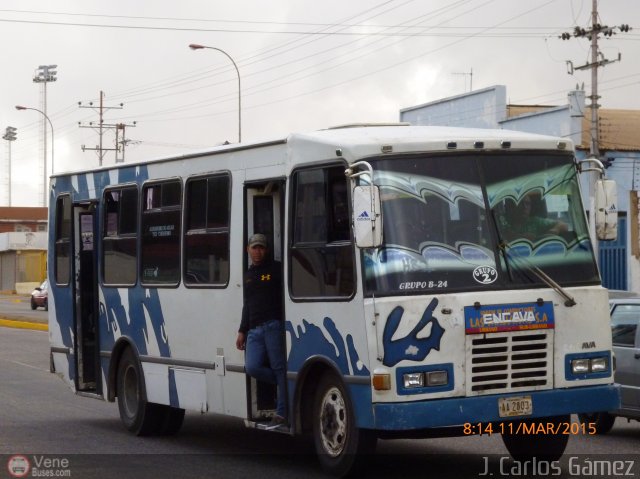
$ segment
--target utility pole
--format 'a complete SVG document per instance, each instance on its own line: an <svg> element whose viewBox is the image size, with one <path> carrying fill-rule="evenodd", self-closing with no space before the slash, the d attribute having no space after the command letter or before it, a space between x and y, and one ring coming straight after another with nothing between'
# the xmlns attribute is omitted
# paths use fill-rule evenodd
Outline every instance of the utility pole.
<svg viewBox="0 0 640 479"><path fill-rule="evenodd" d="M591 70L591 95L587 98L591 100L590 143L590 158L598 160L600 156L599 137L599 121L598 110L600 106L598 102L599 98L598 91L598 68L621 60L621 53L616 60L607 60L599 50L598 45L599 35L609 38L619 32L627 32L631 29L627 24L611 27L598 23L598 0L592 0L591 27L587 29L576 26L573 33L565 32L560 35L561 40L568 40L572 38L588 38L591 43L591 62L574 68L572 61L567 61L568 73L573 74L575 70ZM590 195L589 202L589 224L591 232L592 243L595 249L596 260L598 260L598 245L595 233L595 183L598 178L598 172L591 172L589 186Z"/></svg>
<svg viewBox="0 0 640 479"><path fill-rule="evenodd" d="M473 69L471 68L469 72L454 72L453 75L460 75L464 77L464 81L465 89L466 91L466 76L469 76L470 80L470 87L469 92L473 91Z"/></svg>
<svg viewBox="0 0 640 479"><path fill-rule="evenodd" d="M591 94L589 98L591 102L590 150L590 155L595 158L599 158L599 132L598 101L600 97L598 94L598 68L621 60L621 54L618 54L618 58L614 60L607 60L600 51L598 46L599 34L609 38L619 32L628 32L630 29L629 25L623 24L619 26L609 27L598 22L597 0L592 0L591 28L587 29L575 26L573 33L566 32L561 34L559 38L567 41L573 37L578 38L586 38L590 40L591 44L591 62L580 66L574 67L572 61L567 61L568 69L568 74L573 74L575 70L591 69Z"/></svg>
<svg viewBox="0 0 640 479"><path fill-rule="evenodd" d="M98 151L99 166L103 165L104 158L107 151L114 151L116 154L116 163L124 162L124 150L126 142L122 141L122 154L120 158L117 156L120 149L118 135L119 131L122 130L124 140L124 129L126 126L135 127L137 123L127 124L122 123L114 124L104 123L104 113L109 110L116 109L122 109L124 105L121 103L116 106L104 106L104 92L100 91L99 107L94 106L93 102L89 102L88 105L83 105L82 102L78 102L79 108L87 108L92 109L97 112L99 116L99 120L97 125L90 121L86 126L79 122L79 128L90 128L96 130L99 136L99 144L94 147L88 147L81 145L82 151ZM116 143L114 148L105 148L103 145L103 137L105 130L115 130L116 136Z"/></svg>
<svg viewBox="0 0 640 479"><path fill-rule="evenodd" d="M11 176L11 142L17 140L17 129L14 127L8 126L10 127L6 127L5 133L2 138L7 141L7 156L8 160L7 173L8 185L7 190L8 200L7 205L11 207L11 185L12 181Z"/></svg>
<svg viewBox="0 0 640 479"><path fill-rule="evenodd" d="M127 126L131 127L135 127L137 122L135 121L131 124L119 123L115 125L116 131L116 142L115 140L116 148L116 156L115 163L124 163L125 159L125 148L130 140L127 140L125 132Z"/></svg>

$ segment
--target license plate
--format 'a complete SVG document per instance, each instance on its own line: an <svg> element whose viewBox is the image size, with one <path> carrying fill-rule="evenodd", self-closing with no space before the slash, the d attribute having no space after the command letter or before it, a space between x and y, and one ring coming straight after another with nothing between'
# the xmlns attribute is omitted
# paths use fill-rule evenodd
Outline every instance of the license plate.
<svg viewBox="0 0 640 479"><path fill-rule="evenodd" d="M524 416L532 414L532 401L531 396L522 396L518 397L499 398L498 403L500 417Z"/></svg>

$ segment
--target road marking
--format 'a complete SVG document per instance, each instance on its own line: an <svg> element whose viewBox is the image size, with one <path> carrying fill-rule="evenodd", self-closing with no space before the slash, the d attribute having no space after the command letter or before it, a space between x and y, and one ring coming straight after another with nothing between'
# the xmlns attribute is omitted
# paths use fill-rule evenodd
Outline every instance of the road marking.
<svg viewBox="0 0 640 479"><path fill-rule="evenodd" d="M13 360L9 360L1 358L0 359L10 363L23 366L34 369L40 371L47 372L51 372L47 369L46 369L25 363Z"/></svg>
<svg viewBox="0 0 640 479"><path fill-rule="evenodd" d="M44 331L48 331L48 324L39 323L23 321L0 319L0 326L22 329L30 329Z"/></svg>

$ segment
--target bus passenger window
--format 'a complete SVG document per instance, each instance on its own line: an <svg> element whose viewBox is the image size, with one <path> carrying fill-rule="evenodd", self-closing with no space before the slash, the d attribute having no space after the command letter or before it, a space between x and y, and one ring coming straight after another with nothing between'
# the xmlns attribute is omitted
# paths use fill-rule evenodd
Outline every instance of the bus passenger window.
<svg viewBox="0 0 640 479"><path fill-rule="evenodd" d="M55 279L57 284L62 285L68 285L70 281L70 258L71 224L71 200L69 196L62 196L57 199L56 204L55 257Z"/></svg>
<svg viewBox="0 0 640 479"><path fill-rule="evenodd" d="M218 175L214 177L191 179L186 182L186 208L184 250L184 281L187 286L212 285L226 285L229 277L229 233L230 211L230 175Z"/></svg>
<svg viewBox="0 0 640 479"><path fill-rule="evenodd" d="M103 281L105 285L135 285L137 276L137 246L138 190L136 186L126 186L105 191L103 201L104 214L103 219L103 236L102 261Z"/></svg>
<svg viewBox="0 0 640 479"><path fill-rule="evenodd" d="M181 206L180 195L181 183L178 179L150 185L146 185L143 192L144 202L142 221L141 267L142 283L148 285L176 285L180 279L179 264L180 266Z"/></svg>

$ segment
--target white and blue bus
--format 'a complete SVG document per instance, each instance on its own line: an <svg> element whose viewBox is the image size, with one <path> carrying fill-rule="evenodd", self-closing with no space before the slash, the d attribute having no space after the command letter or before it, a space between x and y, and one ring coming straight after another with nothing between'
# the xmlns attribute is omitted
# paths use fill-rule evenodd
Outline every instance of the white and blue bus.
<svg viewBox="0 0 640 479"><path fill-rule="evenodd" d="M579 169L569 140L502 130L477 130L399 125L362 125L323 130L266 143L229 145L200 153L56 175L51 178L49 255L51 367L77 394L117 402L126 429L138 435L176 433L187 409L243 418L248 427L261 428L274 412L274 389L245 375L244 353L234 347L243 303L243 275L249 264L245 246L251 233L266 234L272 257L282 264L289 428L277 430L293 435L312 434L322 467L335 474L345 474L380 438L472 435L489 430L502 434L507 450L515 457L561 457L573 428L569 414L617 409L620 397L614 382L606 288L602 288L580 193ZM531 226L521 220L525 207Z"/></svg>

